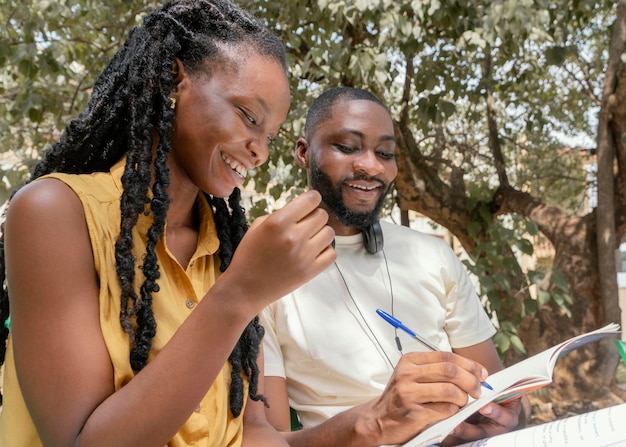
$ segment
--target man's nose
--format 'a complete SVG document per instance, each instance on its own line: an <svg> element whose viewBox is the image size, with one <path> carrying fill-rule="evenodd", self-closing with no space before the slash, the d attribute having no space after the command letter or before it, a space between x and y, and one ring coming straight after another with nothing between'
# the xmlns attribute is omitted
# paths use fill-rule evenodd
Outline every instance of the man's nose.
<svg viewBox="0 0 626 447"><path fill-rule="evenodd" d="M376 155L374 151L369 150L365 150L358 155L353 165L356 172L357 171L361 171L371 176L375 176L380 174L384 172L384 166Z"/></svg>

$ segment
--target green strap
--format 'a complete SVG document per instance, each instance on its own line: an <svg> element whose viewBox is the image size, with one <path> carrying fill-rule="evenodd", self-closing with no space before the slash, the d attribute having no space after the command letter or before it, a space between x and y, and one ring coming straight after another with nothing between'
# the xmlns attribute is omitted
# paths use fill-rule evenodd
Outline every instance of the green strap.
<svg viewBox="0 0 626 447"><path fill-rule="evenodd" d="M625 364L626 364L626 341L619 340L615 340L616 345L621 356Z"/></svg>
<svg viewBox="0 0 626 447"><path fill-rule="evenodd" d="M291 431L296 431L301 430L302 426L299 420L297 413L294 409L290 407L291 425Z"/></svg>

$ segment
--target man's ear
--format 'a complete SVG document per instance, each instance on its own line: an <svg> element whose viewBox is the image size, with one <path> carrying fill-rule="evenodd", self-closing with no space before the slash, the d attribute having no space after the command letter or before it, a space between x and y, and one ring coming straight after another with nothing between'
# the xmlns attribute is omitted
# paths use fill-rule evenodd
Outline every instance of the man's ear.
<svg viewBox="0 0 626 447"><path fill-rule="evenodd" d="M309 169L309 144L307 140L303 137L298 139L296 144L295 155L295 159L299 166L305 169Z"/></svg>

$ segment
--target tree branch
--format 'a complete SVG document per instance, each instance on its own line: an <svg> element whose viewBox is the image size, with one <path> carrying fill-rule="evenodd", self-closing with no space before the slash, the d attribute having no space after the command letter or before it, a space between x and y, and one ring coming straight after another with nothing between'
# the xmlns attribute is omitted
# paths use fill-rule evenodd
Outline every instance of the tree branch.
<svg viewBox="0 0 626 447"><path fill-rule="evenodd" d="M539 198L522 191L517 190L510 186L500 186L494 195L493 202L496 210L495 215L506 215L510 213L515 213L533 220L537 225L540 231L556 246L565 226L570 218L568 214L560 208L555 206L551 206L547 204Z"/></svg>
<svg viewBox="0 0 626 447"><path fill-rule="evenodd" d="M500 184L505 187L509 185L508 177L506 171L506 166L503 155L499 137L495 106L495 100L493 96L492 75L492 62L491 47L487 47L485 53L483 80L485 87L485 94L487 109L487 120L489 135L489 146L494 158L494 166L496 170Z"/></svg>

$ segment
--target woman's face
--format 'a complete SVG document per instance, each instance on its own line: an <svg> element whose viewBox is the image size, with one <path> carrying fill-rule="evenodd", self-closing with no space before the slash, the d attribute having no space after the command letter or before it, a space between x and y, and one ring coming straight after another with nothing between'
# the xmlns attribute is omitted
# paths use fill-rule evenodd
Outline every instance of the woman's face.
<svg viewBox="0 0 626 447"><path fill-rule="evenodd" d="M190 74L181 66L180 81L171 96L176 97L176 114L172 136L172 150L169 161L172 189L182 188L199 189L214 196L228 197L234 189L242 184L249 169L259 166L268 159L270 141L275 137L287 115L290 103L290 92L287 78L283 68L278 62L250 51L232 51L227 54L230 61L213 68L210 76L201 72Z"/></svg>

